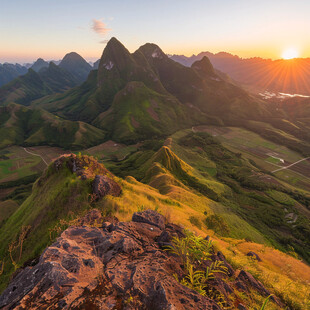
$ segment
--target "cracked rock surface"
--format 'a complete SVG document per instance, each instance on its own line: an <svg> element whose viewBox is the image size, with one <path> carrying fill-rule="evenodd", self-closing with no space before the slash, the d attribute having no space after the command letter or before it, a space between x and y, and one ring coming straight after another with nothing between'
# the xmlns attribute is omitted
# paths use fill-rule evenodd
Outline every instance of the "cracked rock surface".
<svg viewBox="0 0 310 310"><path fill-rule="evenodd" d="M0 308L9 309L196 309L208 309L216 310L220 308L213 300L183 286L174 279L173 274L182 272L178 259L161 250L158 240L164 235L170 236L174 234L180 234L180 228L175 225L165 225L165 220L163 216L151 210L134 214L132 221L112 224L103 219L104 224L101 228L84 226L72 226L63 232L56 242L46 249L41 256L38 264L32 267L27 267L18 273L0 297ZM82 224L87 225L87 221Z"/></svg>

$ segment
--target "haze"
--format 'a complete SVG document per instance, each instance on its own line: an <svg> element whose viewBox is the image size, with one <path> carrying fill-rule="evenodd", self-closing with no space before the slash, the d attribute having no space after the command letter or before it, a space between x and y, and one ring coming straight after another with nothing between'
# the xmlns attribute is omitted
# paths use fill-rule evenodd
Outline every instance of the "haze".
<svg viewBox="0 0 310 310"><path fill-rule="evenodd" d="M309 18L310 6L310 1L246 1L242 0L228 1L208 1L198 0L190 1L178 0L162 1L118 0L112 1L90 0L56 0L52 1L42 0L16 1L1 1L0 12L0 35L1 41L0 62L29 62L41 57L48 59L61 59L67 52L76 51L88 60L95 60L99 58L107 40L113 36L117 37L132 51L145 42L154 42L162 47L165 52L172 54L182 54L189 55L207 50L213 52L226 51L246 58L256 56L275 59L280 58L284 51L290 48L297 50L300 57L310 57L310 45L309 36L310 22Z"/></svg>

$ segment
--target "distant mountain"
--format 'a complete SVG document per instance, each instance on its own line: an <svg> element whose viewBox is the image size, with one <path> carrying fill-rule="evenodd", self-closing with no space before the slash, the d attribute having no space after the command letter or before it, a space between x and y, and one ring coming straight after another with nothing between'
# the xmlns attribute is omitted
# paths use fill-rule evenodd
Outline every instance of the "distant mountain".
<svg viewBox="0 0 310 310"><path fill-rule="evenodd" d="M21 75L26 74L28 69L24 66L18 64L14 64L4 63L5 64L0 64L0 87L5 84L9 83L12 80Z"/></svg>
<svg viewBox="0 0 310 310"><path fill-rule="evenodd" d="M36 72L38 72L43 68L47 68L49 65L49 63L41 58L39 58L39 60L38 58L30 68Z"/></svg>
<svg viewBox="0 0 310 310"><path fill-rule="evenodd" d="M93 69L98 69L100 61L100 59L97 60L97 61L93 63Z"/></svg>
<svg viewBox="0 0 310 310"><path fill-rule="evenodd" d="M80 55L74 52L72 52L65 55L65 56L60 63L59 66L60 67L66 70L76 77L78 81L83 82L86 80L88 75L92 69L93 69L91 65L84 60Z"/></svg>
<svg viewBox="0 0 310 310"><path fill-rule="evenodd" d="M310 58L302 59L282 60L284 59L277 60L263 59L258 57L245 59L223 52L215 54L208 52L202 52L202 53L188 57L181 55L174 55L170 58L186 66L190 66L196 61L201 59L205 56L208 57L215 68L226 73L235 80L250 87L256 91L269 90L269 91L309 95L310 93Z"/></svg>
<svg viewBox="0 0 310 310"><path fill-rule="evenodd" d="M29 69L28 73L19 77L0 88L0 105L5 103L14 102L25 105L29 105L31 101L47 95L59 92L62 92L79 84L79 81L70 73L51 62L47 67L42 67L38 73L31 69Z"/></svg>

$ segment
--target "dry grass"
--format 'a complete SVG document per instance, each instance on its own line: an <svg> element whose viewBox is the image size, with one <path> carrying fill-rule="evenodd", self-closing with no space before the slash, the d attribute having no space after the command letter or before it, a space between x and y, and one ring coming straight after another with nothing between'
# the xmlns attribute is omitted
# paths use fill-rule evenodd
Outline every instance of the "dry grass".
<svg viewBox="0 0 310 310"><path fill-rule="evenodd" d="M310 309L310 267L297 259L272 248L259 244L248 242L242 240L226 239L226 241L221 240L217 240L218 247L226 256L228 260L235 268L247 270L265 285L270 291L283 299L283 301L293 309L299 309L301 310ZM250 257L246 256L249 251L253 251L259 255L263 262L258 262ZM269 305L267 309L272 309Z"/></svg>

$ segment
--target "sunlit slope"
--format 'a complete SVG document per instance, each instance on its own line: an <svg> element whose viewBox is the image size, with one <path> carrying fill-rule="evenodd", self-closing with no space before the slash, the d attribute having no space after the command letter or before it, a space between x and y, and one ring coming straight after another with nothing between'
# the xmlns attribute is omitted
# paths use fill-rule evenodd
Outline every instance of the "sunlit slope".
<svg viewBox="0 0 310 310"><path fill-rule="evenodd" d="M302 192L280 181L274 180L252 160L248 159L239 152L233 152L226 148L210 135L206 133L196 133L189 129L175 134L164 143L167 144L156 152L149 150L141 150L110 168L117 174L122 174L126 170L138 179L158 189L162 193L178 199L191 201L195 206L193 194L211 201L210 207L217 216L213 217L207 212L202 219L218 233L225 236L241 237L258 242L262 241L257 232L276 247L285 251L292 247L308 260L307 239L309 228L309 214L308 207L310 200L309 192Z"/></svg>

